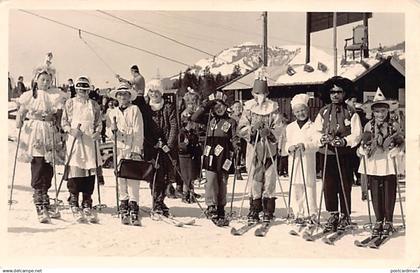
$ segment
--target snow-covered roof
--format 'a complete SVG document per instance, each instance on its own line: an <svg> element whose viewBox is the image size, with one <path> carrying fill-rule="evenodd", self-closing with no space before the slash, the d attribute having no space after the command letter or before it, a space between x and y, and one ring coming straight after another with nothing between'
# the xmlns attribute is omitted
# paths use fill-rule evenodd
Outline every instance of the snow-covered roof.
<svg viewBox="0 0 420 273"><path fill-rule="evenodd" d="M312 72L305 71L305 54L306 50L304 45L292 45L290 46L282 46L284 49L297 51L298 53L288 64L289 70L293 69L293 73L287 73L287 67L281 66L269 66L267 71L269 76L268 84L271 86L321 84L334 75L334 61L332 56L317 48L313 47L310 48L311 58L311 62L307 64L313 68ZM354 81L355 80L381 62L381 58L376 58L376 54L372 51L369 58L363 58L363 65L360 61L360 57L353 60L349 56L347 63L343 65L338 64L337 75L347 78ZM248 75L240 79L223 88L223 90L236 90L252 88L255 75ZM382 52L383 57L396 56L399 58L405 58L404 52L393 51L391 52ZM405 75L404 68L394 57L391 57L391 63L401 74Z"/></svg>

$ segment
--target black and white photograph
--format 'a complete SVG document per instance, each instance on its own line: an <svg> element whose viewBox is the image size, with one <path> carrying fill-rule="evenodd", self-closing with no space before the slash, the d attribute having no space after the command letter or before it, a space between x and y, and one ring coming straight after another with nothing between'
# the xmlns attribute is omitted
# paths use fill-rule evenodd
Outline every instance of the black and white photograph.
<svg viewBox="0 0 420 273"><path fill-rule="evenodd" d="M386 1L377 8L348 0L343 7L307 5L291 10L274 1L261 4L233 1L220 6L155 3L150 6L126 2L128 6L79 1L75 4L15 4L11 1L2 13L6 15L3 74L8 73L8 93L2 92L9 113L4 118L4 137L2 203L2 269L26 268L25 257L53 261L62 257L81 259L88 265L98 267L105 264L89 262L88 256L103 259L128 258L140 267L138 260L156 259L147 266L170 266L171 258L176 258L178 265L189 267L191 258L203 260L202 264L196 261L193 266L242 265L276 266L301 266L334 267L378 267L419 270L420 261L416 249L418 226L418 134L413 128L418 126L416 80L420 77L411 57L419 62L417 30L410 22L418 22L419 2L402 1L403 7L390 0L393 10L385 9ZM73 267L79 264L63 261L58 267ZM35 263L37 268L48 270L48 263Z"/></svg>

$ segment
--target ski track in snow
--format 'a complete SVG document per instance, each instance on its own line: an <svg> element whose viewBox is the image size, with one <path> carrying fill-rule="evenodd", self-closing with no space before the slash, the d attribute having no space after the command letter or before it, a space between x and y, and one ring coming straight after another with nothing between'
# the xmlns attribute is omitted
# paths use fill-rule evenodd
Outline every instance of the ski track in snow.
<svg viewBox="0 0 420 273"><path fill-rule="evenodd" d="M293 258L396 259L404 257L405 236L398 236L388 242L378 250L355 247L353 243L355 239L362 240L369 234L361 228L368 220L366 203L360 200L360 187L353 187L352 196L353 220L360 224L355 236L348 235L337 242L335 246L326 245L319 240L314 242L306 242L302 238L288 234L291 227L278 218L265 237L254 237L255 228L242 236L231 236L230 231L231 226L238 227L243 224L233 220L230 227L218 228L210 221L203 218L197 219L195 226L176 227L157 221L152 221L145 211L150 208L151 200L150 191L147 183L142 181L140 194L141 218L142 227L123 226L113 214L115 210L115 180L110 169L104 169L105 185L101 187L102 202L108 205L99 215L100 224L76 224L69 209L62 210L62 220L52 220L52 224L38 224L32 198L32 190L30 186L30 165L18 162L16 172L14 198L17 202L8 213L8 253L12 256L25 256L42 255L49 256L86 255L90 256L193 257L266 257ZM180 199L167 199L166 202L174 215L184 220L200 216L201 212L196 204L183 204ZM240 206L246 180L236 183L234 208L237 212ZM9 142L9 182L10 184L16 143ZM278 193L276 216L285 216L286 212L282 198ZM68 192L64 182L59 198L67 205ZM228 204L226 209L229 213L233 178L230 177L228 187ZM395 206L395 224L399 225L401 221L399 205ZM282 188L288 190L288 179L281 177ZM247 214L249 201L245 200L242 214ZM96 184L93 198L95 204L97 204ZM54 182L50 192L50 197L54 197ZM205 193L203 187L196 189L199 194ZM321 182L317 180L318 196ZM62 176L57 175L57 184ZM62 172L62 167L58 167L58 172ZM202 198L200 203L205 206ZM9 130L9 134L16 131Z"/></svg>

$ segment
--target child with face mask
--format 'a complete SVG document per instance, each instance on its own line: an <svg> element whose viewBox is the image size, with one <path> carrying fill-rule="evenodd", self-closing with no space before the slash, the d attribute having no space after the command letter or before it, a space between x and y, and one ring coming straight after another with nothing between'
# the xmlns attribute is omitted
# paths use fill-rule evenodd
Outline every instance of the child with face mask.
<svg viewBox="0 0 420 273"><path fill-rule="evenodd" d="M16 127L21 129L21 135L19 149L18 160L22 162L31 163L31 185L33 189L33 200L36 208L38 219L41 223L49 223L52 218L57 218L61 215L50 204L50 199L48 193L54 173L53 163L61 159L58 156L62 146L57 136L58 132L56 127L57 113L62 107L64 102L67 98L66 94L58 89L50 87L55 74L55 70L50 63L41 65L34 70L34 77L32 83L32 91L23 93L17 102L19 106L19 110L16 117Z"/></svg>
<svg viewBox="0 0 420 273"><path fill-rule="evenodd" d="M225 217L225 207L227 202L226 198L227 192L227 182L230 170L233 165L234 146L232 142L236 132L236 121L228 116L227 111L226 96L221 92L217 92L215 97L214 94L210 96L209 100L202 104L196 112L192 116L190 120L206 124L209 119L205 114L210 115L209 125L207 129L207 140L204 149L203 167L206 171L205 198L206 205L208 206L206 212L208 217L218 226L226 226L230 224Z"/></svg>
<svg viewBox="0 0 420 273"><path fill-rule="evenodd" d="M88 221L94 223L98 221L96 210L92 210L92 195L94 190L95 178L95 174L99 171L99 167L102 163L97 141L99 140L102 128L101 112L100 107L96 102L88 97L90 86L90 80L86 77L79 77L75 83L76 96L66 101L61 123L64 131L68 133L67 148L70 157L71 151L71 157L67 174L68 180L67 185L70 195L69 202L73 215L78 222L84 222ZM82 193L81 209L80 210L79 197L80 193Z"/></svg>
<svg viewBox="0 0 420 273"><path fill-rule="evenodd" d="M309 110L308 106L309 96L306 94L299 94L294 96L291 102L291 107L296 119L293 123L288 124L284 132L282 152L282 155L289 155L288 160L288 164L290 177L293 177L292 184L292 190L291 194L292 198L291 203L296 224L303 224L306 218L312 217L317 214L316 193L316 153L318 150L320 135L315 129L313 123L309 118ZM308 200L309 212L307 206L305 192L306 192ZM293 165L293 174L292 172Z"/></svg>
<svg viewBox="0 0 420 273"><path fill-rule="evenodd" d="M364 110L372 112L373 118L365 125L361 143L358 152L361 157L359 172L367 175L370 186L372 202L376 218L376 222L373 229L373 235L389 235L394 231L393 222L393 214L396 200L397 176L394 166L397 155L402 152L404 143L404 135L399 124L390 119L390 112L398 108L398 101L386 100L379 87L373 101L364 105Z"/></svg>

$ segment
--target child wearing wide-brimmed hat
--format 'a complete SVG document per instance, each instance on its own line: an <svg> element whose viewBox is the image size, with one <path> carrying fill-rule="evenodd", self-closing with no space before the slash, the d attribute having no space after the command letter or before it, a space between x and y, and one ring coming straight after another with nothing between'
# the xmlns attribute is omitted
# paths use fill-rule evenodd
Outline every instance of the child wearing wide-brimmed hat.
<svg viewBox="0 0 420 273"><path fill-rule="evenodd" d="M143 149L144 131L142 115L138 107L130 103L137 97L137 94L128 83L121 83L116 89L110 92L110 97L119 101L119 107L112 109L109 113L109 117L107 121L107 136L115 140L115 134L117 138L117 158L120 159L140 159L143 154ZM122 223L127 224L139 225L139 195L140 181L123 178L118 178L119 184L120 212Z"/></svg>

